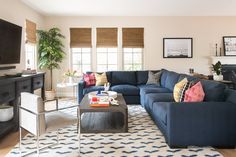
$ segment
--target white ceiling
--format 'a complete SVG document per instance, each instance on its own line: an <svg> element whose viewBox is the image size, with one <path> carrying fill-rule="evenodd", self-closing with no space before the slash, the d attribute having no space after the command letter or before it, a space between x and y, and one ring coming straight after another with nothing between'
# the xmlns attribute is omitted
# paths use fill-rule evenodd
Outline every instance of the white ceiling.
<svg viewBox="0 0 236 157"><path fill-rule="evenodd" d="M236 0L21 0L26 4L32 8L46 16L50 16L54 15L59 16L236 16Z"/></svg>

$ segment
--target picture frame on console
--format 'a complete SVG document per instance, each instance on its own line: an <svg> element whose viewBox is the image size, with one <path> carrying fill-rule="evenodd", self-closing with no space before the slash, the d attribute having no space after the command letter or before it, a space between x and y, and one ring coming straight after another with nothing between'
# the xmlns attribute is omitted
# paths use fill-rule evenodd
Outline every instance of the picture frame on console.
<svg viewBox="0 0 236 157"><path fill-rule="evenodd" d="M236 56L236 36L224 36L223 39L224 55L227 56Z"/></svg>
<svg viewBox="0 0 236 157"><path fill-rule="evenodd" d="M192 38L163 38L163 58L192 58L193 56L193 49Z"/></svg>

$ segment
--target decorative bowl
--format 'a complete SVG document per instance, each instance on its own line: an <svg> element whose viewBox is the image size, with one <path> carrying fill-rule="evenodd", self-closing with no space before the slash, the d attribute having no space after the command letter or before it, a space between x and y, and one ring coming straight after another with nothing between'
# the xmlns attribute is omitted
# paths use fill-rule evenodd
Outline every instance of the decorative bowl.
<svg viewBox="0 0 236 157"><path fill-rule="evenodd" d="M13 106L5 105L0 105L0 122L5 122L11 120L13 117L13 113L14 115L13 110Z"/></svg>

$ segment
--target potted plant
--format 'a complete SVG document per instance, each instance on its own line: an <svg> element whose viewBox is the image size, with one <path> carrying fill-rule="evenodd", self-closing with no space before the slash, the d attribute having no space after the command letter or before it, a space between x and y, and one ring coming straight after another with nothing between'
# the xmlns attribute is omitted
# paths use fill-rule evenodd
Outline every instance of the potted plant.
<svg viewBox="0 0 236 157"><path fill-rule="evenodd" d="M73 82L73 78L76 76L77 72L76 70L72 71L73 70L69 70L63 74L65 75L63 76L67 76L69 79L69 83L72 84Z"/></svg>
<svg viewBox="0 0 236 157"><path fill-rule="evenodd" d="M63 46L62 39L66 37L60 33L60 29L58 28L51 28L51 29L47 31L43 30L37 30L38 37L39 37L38 45L38 49L39 55L38 53L39 61L39 68L41 69L45 69L50 71L50 81L49 90L48 88L45 92L46 99L50 100L55 98L55 92L53 89L53 71L54 69L58 69L60 68L59 63L61 63L65 55L65 53L63 50L64 44Z"/></svg>
<svg viewBox="0 0 236 157"><path fill-rule="evenodd" d="M213 72L213 78L214 80L219 81L223 80L223 76L221 72L222 68L221 62L219 60L216 64L212 64Z"/></svg>

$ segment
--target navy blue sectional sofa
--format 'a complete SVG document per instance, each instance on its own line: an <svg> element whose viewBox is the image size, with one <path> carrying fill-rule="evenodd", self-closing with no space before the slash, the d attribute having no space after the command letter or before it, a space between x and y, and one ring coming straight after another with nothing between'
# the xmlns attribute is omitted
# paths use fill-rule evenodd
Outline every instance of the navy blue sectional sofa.
<svg viewBox="0 0 236 157"><path fill-rule="evenodd" d="M148 71L108 71L110 72L106 72L108 81L111 85L111 86L110 90L115 91L119 93L122 93L125 100L127 104L140 104L140 90L141 88L152 87L158 87L158 85L146 85L147 79L148 81ZM88 93L93 91L104 90L103 86L96 86L86 87L85 83L82 79L79 83L78 88L78 100L80 103L84 95ZM157 71L152 71L155 72L159 72ZM90 73L92 72L87 72Z"/></svg>
<svg viewBox="0 0 236 157"><path fill-rule="evenodd" d="M198 102L188 103L184 102L178 103L173 100L173 89L176 83L186 77L191 81L198 80L198 78L166 70L162 70L160 85L146 85L148 77L148 71L134 71L130 72L118 71L107 72L108 81L111 83L111 90L113 90L123 94L127 104L141 104L146 110L163 134L168 145L173 148L179 147L196 146L209 146L230 148L234 148L236 144L236 91L227 88L224 84L208 80L201 80L205 94L204 102ZM83 95L91 91L102 90L104 87L93 87L85 88L85 84L82 80L79 84L79 101L81 101Z"/></svg>

